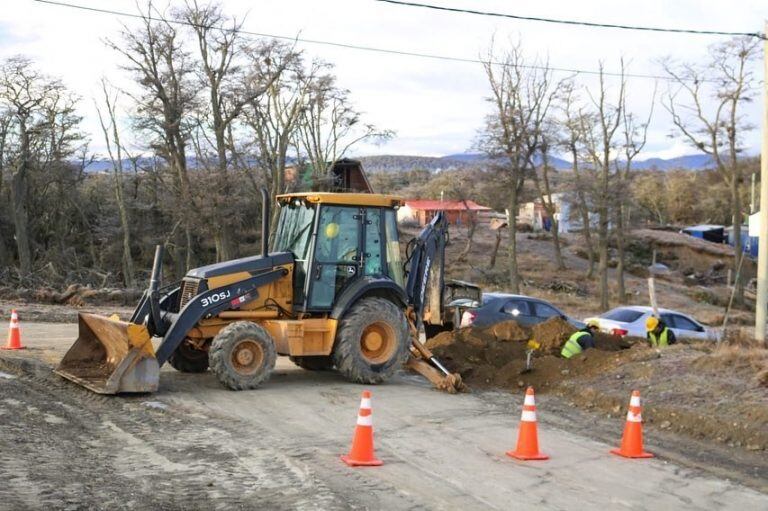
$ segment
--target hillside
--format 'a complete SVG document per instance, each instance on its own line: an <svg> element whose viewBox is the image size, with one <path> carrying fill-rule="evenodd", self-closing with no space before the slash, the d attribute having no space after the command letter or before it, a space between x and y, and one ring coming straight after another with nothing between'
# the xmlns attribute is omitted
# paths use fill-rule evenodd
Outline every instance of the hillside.
<svg viewBox="0 0 768 511"><path fill-rule="evenodd" d="M462 153L436 157L401 155L381 155L359 157L368 172L382 172L407 171L419 169L437 172L445 170L468 169L492 164L492 160L482 154L474 153ZM632 166L637 170L655 170L666 171L678 169L701 170L713 167L712 157L705 155L686 155L669 159L655 158L635 161ZM550 165L559 170L570 170L571 162L561 158L550 157Z"/></svg>

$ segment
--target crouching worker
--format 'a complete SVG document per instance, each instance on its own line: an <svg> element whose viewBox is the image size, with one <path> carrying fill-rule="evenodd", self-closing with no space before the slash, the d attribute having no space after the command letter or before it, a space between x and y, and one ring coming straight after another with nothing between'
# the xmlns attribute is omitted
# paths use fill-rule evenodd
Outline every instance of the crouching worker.
<svg viewBox="0 0 768 511"><path fill-rule="evenodd" d="M647 339L652 347L656 348L665 347L676 343L676 338L674 332L661 320L651 315L646 321Z"/></svg>
<svg viewBox="0 0 768 511"><path fill-rule="evenodd" d="M591 320L587 322L586 327L573 333L565 343L561 351L561 356L568 359L580 353L584 350L591 348L595 348L594 333L599 330L599 323L595 320Z"/></svg>

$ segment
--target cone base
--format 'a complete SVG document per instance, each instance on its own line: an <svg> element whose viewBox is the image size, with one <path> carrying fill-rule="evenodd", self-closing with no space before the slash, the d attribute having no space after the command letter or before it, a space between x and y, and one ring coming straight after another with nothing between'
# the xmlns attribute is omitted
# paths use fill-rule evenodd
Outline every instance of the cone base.
<svg viewBox="0 0 768 511"><path fill-rule="evenodd" d="M545 460L549 459L549 456L543 453L539 453L532 455L525 454L514 451L507 451L506 454L508 456L520 460Z"/></svg>
<svg viewBox="0 0 768 511"><path fill-rule="evenodd" d="M621 449L612 449L610 452L613 454L621 456L627 458L637 459L642 458L651 458L655 457L654 454L647 452L643 451L638 454L628 454L621 451Z"/></svg>
<svg viewBox="0 0 768 511"><path fill-rule="evenodd" d="M339 458L349 466L355 467L356 466L379 466L383 465L383 461L376 459L365 461L351 459L349 455L343 455Z"/></svg>
<svg viewBox="0 0 768 511"><path fill-rule="evenodd" d="M27 348L23 346L16 347L2 346L4 347L0 347L0 350L22 350Z"/></svg>

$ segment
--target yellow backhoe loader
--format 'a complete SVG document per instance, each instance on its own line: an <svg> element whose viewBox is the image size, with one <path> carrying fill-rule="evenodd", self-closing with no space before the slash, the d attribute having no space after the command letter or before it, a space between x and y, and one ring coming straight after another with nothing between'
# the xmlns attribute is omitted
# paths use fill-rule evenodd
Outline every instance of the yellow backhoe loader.
<svg viewBox="0 0 768 511"><path fill-rule="evenodd" d="M262 254L191 269L180 282L161 287L163 248L157 247L149 286L128 322L87 313L79 314L79 337L54 371L60 375L98 393L152 392L158 389L161 366L166 362L181 372L203 372L210 369L224 386L237 390L254 388L267 379L279 355L288 355L295 364L307 370L336 369L351 381L370 384L383 382L405 363L432 381L438 388L452 392L463 389L460 377L447 371L424 346L425 326L443 323L444 255L448 227L442 214L438 214L409 245L405 262L401 257L396 211L402 204L400 197L358 193L303 193L278 196L279 224L272 251L268 253L270 204L267 192L262 189Z"/></svg>

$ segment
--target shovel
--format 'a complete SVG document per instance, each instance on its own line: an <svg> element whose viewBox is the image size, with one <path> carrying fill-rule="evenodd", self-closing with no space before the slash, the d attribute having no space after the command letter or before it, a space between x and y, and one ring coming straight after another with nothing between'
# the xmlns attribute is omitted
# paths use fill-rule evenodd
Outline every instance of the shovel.
<svg viewBox="0 0 768 511"><path fill-rule="evenodd" d="M533 369L532 358L535 351L539 349L541 344L532 339L528 341L526 353L526 362L525 369L521 370L519 374L525 374L530 373Z"/></svg>

